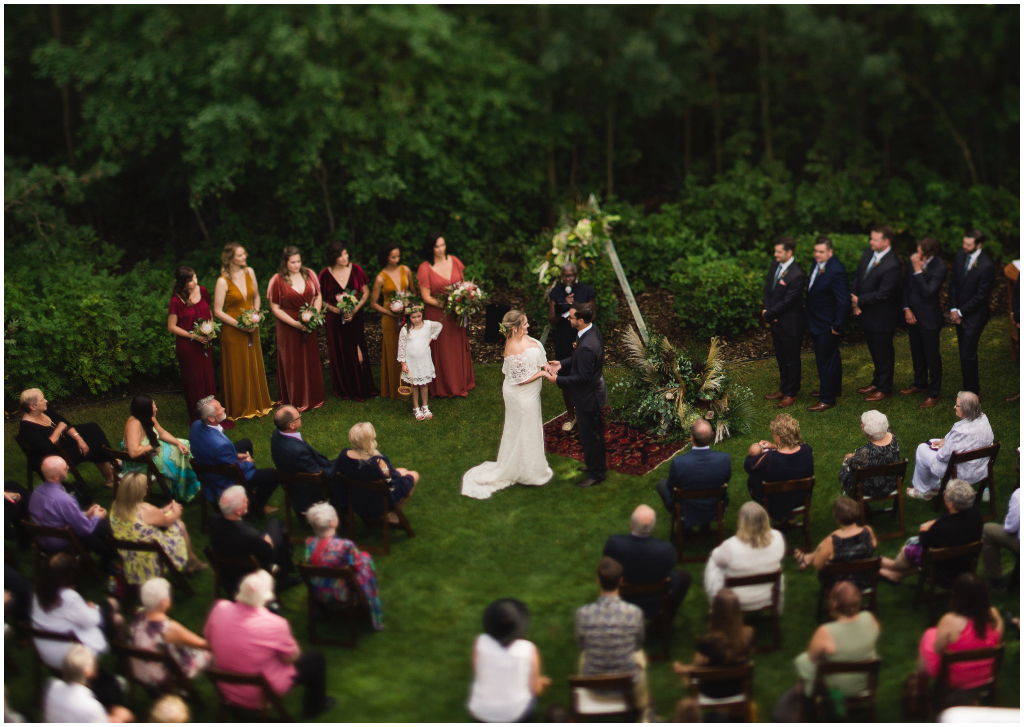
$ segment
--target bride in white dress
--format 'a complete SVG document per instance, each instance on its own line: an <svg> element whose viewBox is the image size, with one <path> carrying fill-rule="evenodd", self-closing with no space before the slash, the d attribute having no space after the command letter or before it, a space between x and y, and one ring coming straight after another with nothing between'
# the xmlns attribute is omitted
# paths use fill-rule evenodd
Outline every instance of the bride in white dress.
<svg viewBox="0 0 1024 727"><path fill-rule="evenodd" d="M521 311L511 310L503 319L507 339L504 354L503 372L505 377L502 389L505 406L504 428L496 462L486 462L467 471L462 480L462 495L478 499L487 499L495 492L517 483L523 485L545 485L554 475L546 461L541 406L542 379L549 377L545 369L547 356L539 341L527 335L529 325L526 317Z"/></svg>

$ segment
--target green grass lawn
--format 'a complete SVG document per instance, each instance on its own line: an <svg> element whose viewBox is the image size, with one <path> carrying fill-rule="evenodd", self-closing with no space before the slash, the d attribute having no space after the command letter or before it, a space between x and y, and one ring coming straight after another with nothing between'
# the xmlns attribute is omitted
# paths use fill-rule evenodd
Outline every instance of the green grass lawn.
<svg viewBox="0 0 1024 727"><path fill-rule="evenodd" d="M406 511L417 537L396 533L390 556L376 556L386 629L381 633L362 632L356 650L326 647L329 692L338 702L323 721L468 721L464 705L472 675L470 653L484 607L495 598L511 596L525 600L533 615L528 637L536 643L553 684L540 700L540 714L552 703L569 704L566 677L574 671L577 655L573 629L574 610L597 597L595 570L607 535L627 531L630 512L645 502L658 511L657 537L668 537L670 523L653 485L668 473L667 463L643 478L612 473L602 486L584 490L574 487L578 462L551 455L554 480L543 488L512 487L483 502L459 495L462 472L496 455L503 422L500 366L478 365L477 387L466 400L433 400L434 420L416 423L407 404L391 401L343 402L331 397L325 407L304 416L303 435L329 457L345 446L347 429L358 420L375 424L381 448L396 465L418 470L423 478ZM801 422L804 439L814 447L817 483L812 506L815 543L835 528L829 512L838 491L836 474L843 455L863 443L858 416L868 408L853 391L871 379L871 363L865 345L844 348L844 394L835 410L815 415L804 410L818 381L812 353L803 355L804 393L791 411ZM990 323L981 344L983 407L1004 447L996 467L999 517L1017 480L1015 449L1019 440L1019 405L1003 403L1019 387L1018 365L1010 359L1005 317ZM791 660L805 648L813 630L818 581L787 557L783 647L779 653L757 656L753 685L762 720L767 720L776 698L796 682ZM879 602L883 667L877 713L881 721L899 721L903 677L915 669L917 644L927 624L927 609L911 609L912 581L897 587L882 584ZM944 435L955 420L953 402L960 378L954 330L946 328L942 338L946 383L942 404L926 412L916 409L921 397L896 397L874 405L888 416L908 459L919 442ZM690 661L695 637L706 628L708 604L701 587L702 565L688 565L695 581L676 621L672 658ZM766 426L776 411L774 403L758 398L759 429L717 446L732 455L734 468L726 532L734 533L736 509L748 499L741 462L751 441L771 437ZM212 599L212 571L192 577L198 592L192 598L178 597L171 616L200 633ZM129 402L121 401L73 410L70 420L99 422L115 446L120 442ZM682 690L668 663L652 663L649 684L661 717L669 717ZM22 673L6 679L9 700L18 711L33 716L29 653L8 645ZM229 436L252 438L258 466L272 466L269 451L271 417L241 422ZM777 391L777 365L771 360L744 364L736 370L757 395ZM1002 676L1001 704L1019 707L1019 641L1009 640ZM281 603L298 639L306 646L306 592L301 586L283 594ZM161 424L183 437L188 425L183 400L177 395L158 396ZM5 425L5 478L24 482L26 462L12 440L18 424ZM906 337L897 338L897 387L910 385L913 377ZM906 501L908 531L935 515L930 504ZM561 412L561 393L546 384L543 399L546 420ZM196 722L216 719L211 685L199 680L208 708L193 712ZM186 508L186 523L201 545L196 502ZM1018 593L995 598L997 607L1019 613ZM30 555L10 545L26 575L33 573ZM86 597L101 598L102 584L82 583ZM882 554L894 556L902 543L890 540L879 547ZM82 468L98 492L100 477L90 464ZM295 692L285 701L298 715L301 701ZM609 369L606 376L614 381L622 370ZM106 506L110 498L105 490L97 498ZM797 534L790 534L790 548L799 544ZM280 491L271 503L284 505Z"/></svg>

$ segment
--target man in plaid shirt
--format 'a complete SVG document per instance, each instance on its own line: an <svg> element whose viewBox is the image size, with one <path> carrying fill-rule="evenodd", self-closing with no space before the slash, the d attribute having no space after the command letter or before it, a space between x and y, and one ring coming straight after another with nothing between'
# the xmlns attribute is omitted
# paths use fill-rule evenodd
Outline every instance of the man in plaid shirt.
<svg viewBox="0 0 1024 727"><path fill-rule="evenodd" d="M598 600L579 608L576 613L575 624L576 638L581 651L579 670L582 675L593 675L617 673L632 673L634 677L634 691L636 706L643 711L648 705L646 669L647 661L642 649L644 638L644 617L641 608L621 599L618 592L623 570L619 562L609 557L603 557L598 565L598 581L600 585L600 596Z"/></svg>

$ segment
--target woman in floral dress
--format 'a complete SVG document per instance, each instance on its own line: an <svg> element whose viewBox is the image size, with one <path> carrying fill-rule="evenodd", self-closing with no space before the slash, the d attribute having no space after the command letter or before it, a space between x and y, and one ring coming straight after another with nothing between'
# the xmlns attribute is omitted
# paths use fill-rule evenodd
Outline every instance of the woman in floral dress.
<svg viewBox="0 0 1024 727"><path fill-rule="evenodd" d="M172 605L170 584L165 578L154 578L145 582L140 591L140 599L144 608L138 610L129 627L129 636L132 646L149 651L168 653L188 679L193 679L211 662L212 656L206 640L168 617L167 612ZM158 687L167 685L169 674L162 664L130 658L130 667L135 678L147 685Z"/></svg>

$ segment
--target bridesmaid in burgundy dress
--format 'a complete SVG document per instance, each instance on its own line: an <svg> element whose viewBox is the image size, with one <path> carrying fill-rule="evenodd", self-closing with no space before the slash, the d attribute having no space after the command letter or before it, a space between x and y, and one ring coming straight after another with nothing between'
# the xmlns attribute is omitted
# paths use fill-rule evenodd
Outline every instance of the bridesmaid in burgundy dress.
<svg viewBox="0 0 1024 727"><path fill-rule="evenodd" d="M210 306L212 300L207 288L199 285L193 268L182 265L175 270L175 283L170 301L167 325L169 331L175 335L175 345L182 381L184 395L190 421L198 420L195 405L200 399L216 394L211 339L191 333L196 321L213 319Z"/></svg>
<svg viewBox="0 0 1024 727"><path fill-rule="evenodd" d="M467 329L451 317L446 317L438 299L447 286L464 280L463 271L465 266L456 256L447 254L445 240L438 232L432 232L427 235L424 251L425 260L418 269L417 278L422 298L425 303L425 320L443 321L443 330L431 347L432 356L436 377L428 386L430 397L449 397L466 396L471 389L476 388Z"/></svg>
<svg viewBox="0 0 1024 727"><path fill-rule="evenodd" d="M290 404L301 412L321 407L326 401L316 332L307 332L298 321L300 308L305 305L312 305L319 310L322 304L319 283L313 271L303 266L299 249L293 245L284 248L278 271L270 280L267 295L271 309L276 318L278 377L278 404Z"/></svg>
<svg viewBox="0 0 1024 727"><path fill-rule="evenodd" d="M334 241L327 247L327 266L320 272L319 281L327 314L325 323L334 395L340 398L360 401L380 395L373 381L365 336L363 309L369 297L370 290L368 277L359 265L351 262L345 245L340 241ZM337 296L343 293L352 293L359 299L354 311L343 315L337 304Z"/></svg>

